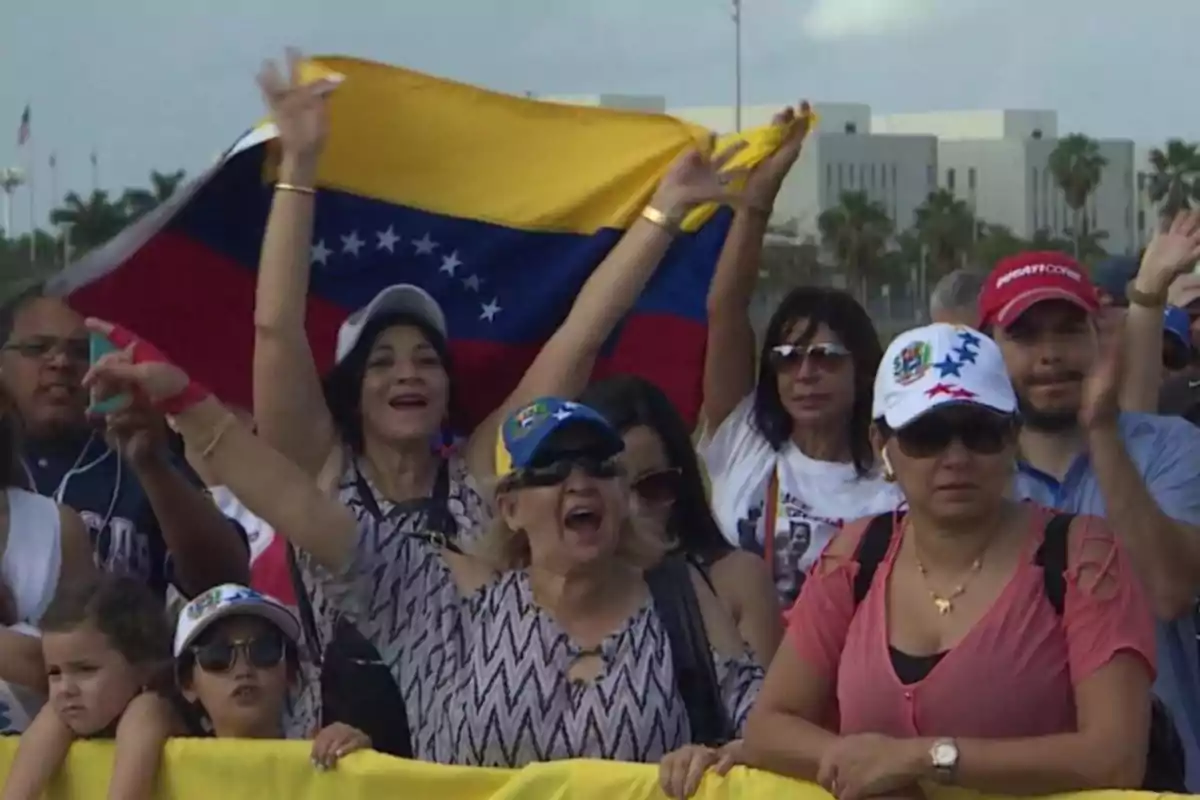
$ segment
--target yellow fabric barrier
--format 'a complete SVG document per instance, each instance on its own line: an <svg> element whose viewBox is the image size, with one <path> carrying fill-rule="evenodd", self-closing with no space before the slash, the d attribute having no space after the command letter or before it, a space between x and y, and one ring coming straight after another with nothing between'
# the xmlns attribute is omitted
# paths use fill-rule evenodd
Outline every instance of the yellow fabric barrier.
<svg viewBox="0 0 1200 800"><path fill-rule="evenodd" d="M514 771L446 766L395 759L368 752L352 755L330 773L318 772L308 761L310 745L300 742L286 742L180 739L169 744L157 796L176 800L346 800L389 798L452 800L666 800L657 785L657 770L654 766L598 761L549 762ZM707 777L695 800L737 800L755 798L791 798L795 800L826 800L830 797L817 786L737 767L726 778ZM68 764L49 789L47 800L101 800L106 797L112 752L112 743L84 742L73 747ZM1071 800L1136 800L1155 797L1148 793L1106 791L1071 794ZM16 750L16 738L0 739L0 771L5 775ZM974 797L958 790L938 790L936 800Z"/></svg>

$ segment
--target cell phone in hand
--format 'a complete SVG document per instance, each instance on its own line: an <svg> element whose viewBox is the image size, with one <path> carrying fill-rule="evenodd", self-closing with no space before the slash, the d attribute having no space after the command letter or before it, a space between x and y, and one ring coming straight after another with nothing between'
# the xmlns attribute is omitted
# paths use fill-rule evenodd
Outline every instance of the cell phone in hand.
<svg viewBox="0 0 1200 800"><path fill-rule="evenodd" d="M131 398L129 394L123 393L102 399L98 398L93 390L88 411L92 414L99 415L105 415L113 413L129 405ZM89 335L89 364L94 365L104 356L109 353L116 352L120 349L107 337L92 330Z"/></svg>

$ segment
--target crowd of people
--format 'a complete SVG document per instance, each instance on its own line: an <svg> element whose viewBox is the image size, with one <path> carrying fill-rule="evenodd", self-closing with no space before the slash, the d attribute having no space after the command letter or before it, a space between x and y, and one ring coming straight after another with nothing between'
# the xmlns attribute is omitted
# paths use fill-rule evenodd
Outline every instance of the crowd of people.
<svg viewBox="0 0 1200 800"><path fill-rule="evenodd" d="M1200 791L1200 652L1195 624L1200 575L1200 327L1200 214L1184 213L1163 227L1143 255L1087 270L1067 253L1031 252L947 277L932 294L932 324L902 333L885 347L864 308L843 290L798 286L777 306L758 347L748 315L772 207L812 122L807 105L781 112L782 143L731 193L724 157L687 152L673 164L640 217L594 271L511 395L473 431L446 431L452 386L446 318L435 299L415 285L391 285L342 324L333 369L320 376L304 328L317 165L324 141L329 84L301 84L292 73L268 67L259 78L282 155L257 276L252 413L225 406L152 345L114 322L81 319L60 298L22 296L1 317L3 578L0 595L0 727L22 738L0 798L36 800L77 738L116 740L110 797L149 797L166 740L179 736L310 740L318 769L361 749L445 764L509 767L556 759L593 758L657 764L665 794L688 798L706 775L743 764L818 783L841 800L912 794L937 783L1014 796L1109 788ZM715 201L735 209L710 289L701 430L695 435L655 384L629 375L589 381L603 344L653 275L688 210ZM92 361L88 335L107 338L115 350ZM97 420L90 404L121 400Z"/></svg>

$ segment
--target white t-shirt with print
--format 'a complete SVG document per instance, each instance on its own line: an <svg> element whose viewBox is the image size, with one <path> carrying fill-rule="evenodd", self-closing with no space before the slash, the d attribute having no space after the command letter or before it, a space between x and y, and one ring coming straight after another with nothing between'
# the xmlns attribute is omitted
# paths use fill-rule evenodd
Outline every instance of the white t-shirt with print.
<svg viewBox="0 0 1200 800"><path fill-rule="evenodd" d="M820 461L808 457L790 440L776 453L753 422L753 395L746 397L710 436L707 431L697 447L711 479L713 511L725 536L733 545L762 554L764 547L765 505L773 472L779 477L774 546L774 577L781 602L787 609L796 599L805 574L843 523L893 510L903 500L899 489L876 473L860 478L852 464Z"/></svg>

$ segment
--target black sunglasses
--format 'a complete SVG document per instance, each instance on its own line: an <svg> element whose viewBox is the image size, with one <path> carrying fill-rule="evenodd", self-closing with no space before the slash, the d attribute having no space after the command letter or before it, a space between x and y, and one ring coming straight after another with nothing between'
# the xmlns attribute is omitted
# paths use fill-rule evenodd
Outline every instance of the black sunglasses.
<svg viewBox="0 0 1200 800"><path fill-rule="evenodd" d="M656 505L663 505L674 501L678 497L681 480L681 470L677 468L669 468L643 474L632 482L631 489L640 498L648 503Z"/></svg>
<svg viewBox="0 0 1200 800"><path fill-rule="evenodd" d="M910 458L924 459L933 457L943 452L955 441L961 442L966 449L979 455L995 455L1001 452L1011 443L1016 432L1016 425L1013 418L987 412L957 415L940 414L934 413L921 417L893 434L901 451Z"/></svg>
<svg viewBox="0 0 1200 800"><path fill-rule="evenodd" d="M621 474L620 466L614 457L603 457L593 453L577 452L571 453L548 454L544 459L539 459L528 467L518 470L509 481L509 487L514 488L549 487L562 484L576 468L591 478L600 479L612 479Z"/></svg>
<svg viewBox="0 0 1200 800"><path fill-rule="evenodd" d="M277 666L284 659L287 648L282 633L270 632L246 640L236 641L215 641L192 648L196 663L204 672L215 673L226 672L232 668L239 654L253 667L259 669L268 669Z"/></svg>

